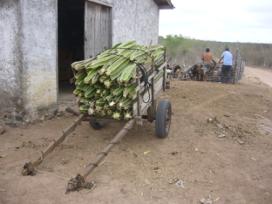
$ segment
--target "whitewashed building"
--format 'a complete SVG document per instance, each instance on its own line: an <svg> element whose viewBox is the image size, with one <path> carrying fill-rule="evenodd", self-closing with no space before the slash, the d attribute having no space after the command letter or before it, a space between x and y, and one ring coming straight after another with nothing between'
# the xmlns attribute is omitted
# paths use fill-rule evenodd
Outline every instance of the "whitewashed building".
<svg viewBox="0 0 272 204"><path fill-rule="evenodd" d="M159 15L159 9L172 9L173 6L170 0L0 0L0 110L1 116L6 115L15 114L19 120L33 120L39 117L40 114L49 113L57 109L58 105L58 94L62 86L72 76L70 65L71 62L95 55L105 49L116 43L129 40L135 40L139 43L144 44L156 44L158 41Z"/></svg>

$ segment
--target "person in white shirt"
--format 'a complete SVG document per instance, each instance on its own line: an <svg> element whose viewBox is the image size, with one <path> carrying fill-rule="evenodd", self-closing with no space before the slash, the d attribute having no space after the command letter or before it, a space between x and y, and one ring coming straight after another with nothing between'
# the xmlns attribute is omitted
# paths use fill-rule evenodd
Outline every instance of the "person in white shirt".
<svg viewBox="0 0 272 204"><path fill-rule="evenodd" d="M224 83L231 83L232 66L233 64L233 56L229 49L230 48L226 48L224 52L222 53L221 58L219 61L219 63L221 63L223 59L223 63L221 75L221 82Z"/></svg>

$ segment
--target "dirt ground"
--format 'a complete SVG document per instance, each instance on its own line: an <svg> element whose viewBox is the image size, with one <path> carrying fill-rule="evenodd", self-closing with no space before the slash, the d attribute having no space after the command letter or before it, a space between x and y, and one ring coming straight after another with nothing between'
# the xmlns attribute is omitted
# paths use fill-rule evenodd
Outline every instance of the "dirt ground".
<svg viewBox="0 0 272 204"><path fill-rule="evenodd" d="M172 101L173 115L170 136L165 139L157 139L154 135L154 124L147 123L142 127L135 127L112 152L98 169L88 179L96 181L96 188L90 191L86 190L65 195L67 181L94 159L96 155L123 125L118 123L112 123L100 131L95 131L84 121L71 136L49 156L39 168L36 177L24 177L19 174L24 163L39 155L39 151L46 147L53 139L61 133L62 129L68 126L75 118L67 113L60 117L22 128L8 128L6 133L0 136L0 204L58 204L111 203L115 204L126 203L166 203L189 204L200 203L201 199L212 200L206 203L233 204L272 204L272 161L271 157L272 143L272 88L264 84L256 77L248 76L246 71L246 76L241 83L234 85L185 81L173 81L171 89L161 96Z"/></svg>
<svg viewBox="0 0 272 204"><path fill-rule="evenodd" d="M270 69L266 69L247 67L246 71L245 69L245 74L248 79L254 80L258 80L272 87L272 70Z"/></svg>

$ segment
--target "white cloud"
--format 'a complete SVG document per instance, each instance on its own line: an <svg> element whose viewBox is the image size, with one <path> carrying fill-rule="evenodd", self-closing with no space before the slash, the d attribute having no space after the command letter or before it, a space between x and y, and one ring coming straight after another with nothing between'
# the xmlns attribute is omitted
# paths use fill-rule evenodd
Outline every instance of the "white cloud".
<svg viewBox="0 0 272 204"><path fill-rule="evenodd" d="M206 40L250 42L259 42L272 43L272 0L230 0L226 1L210 0L203 1L197 0L192 0L188 1L182 0L172 0L173 3L177 9L171 10L165 10L161 11L160 22L160 35L175 34L179 34L194 38Z"/></svg>

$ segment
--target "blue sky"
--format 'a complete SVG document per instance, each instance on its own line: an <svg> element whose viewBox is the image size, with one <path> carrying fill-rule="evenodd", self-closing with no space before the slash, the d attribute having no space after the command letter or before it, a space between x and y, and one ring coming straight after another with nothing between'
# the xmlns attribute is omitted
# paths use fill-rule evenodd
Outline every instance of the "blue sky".
<svg viewBox="0 0 272 204"><path fill-rule="evenodd" d="M272 43L272 0L230 0L226 1L214 0L207 0L203 1L199 0L172 0L172 1L176 8L173 10L162 10L160 14L160 35L164 36L168 34L180 34L188 37L205 40L210 40L234 42L253 42Z"/></svg>

